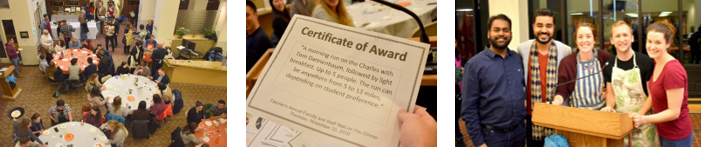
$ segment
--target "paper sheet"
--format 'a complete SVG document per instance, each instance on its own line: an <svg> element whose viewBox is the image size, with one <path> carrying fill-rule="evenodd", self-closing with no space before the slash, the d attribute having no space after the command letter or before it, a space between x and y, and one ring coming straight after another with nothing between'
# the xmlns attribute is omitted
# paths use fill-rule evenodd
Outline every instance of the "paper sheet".
<svg viewBox="0 0 702 148"><path fill-rule="evenodd" d="M275 51L261 73L247 100L247 112L310 135L341 146L399 146L399 124L397 113L399 109L413 110L430 45L401 38L363 30L304 16L296 15L291 21Z"/></svg>

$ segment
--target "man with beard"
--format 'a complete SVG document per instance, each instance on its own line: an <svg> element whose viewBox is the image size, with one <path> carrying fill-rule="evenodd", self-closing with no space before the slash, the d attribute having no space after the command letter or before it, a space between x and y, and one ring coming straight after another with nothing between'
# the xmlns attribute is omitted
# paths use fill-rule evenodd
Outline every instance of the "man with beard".
<svg viewBox="0 0 702 148"><path fill-rule="evenodd" d="M557 83L557 70L560 63L563 58L572 53L571 48L561 42L552 40L554 29L555 28L553 14L549 9L542 8L537 10L534 23L532 26L536 38L520 44L517 49L522 58L523 67L525 71L524 77L526 85L527 107L526 105L527 116L526 114L527 126L526 131L528 135L527 138L527 145L531 147L544 147L543 137L552 135L555 131L552 129L534 125L531 119L531 114L535 103L540 102L552 101L551 99L555 94ZM567 106L567 101L562 105Z"/></svg>
<svg viewBox="0 0 702 148"><path fill-rule="evenodd" d="M469 60L465 65L465 70L463 76L463 85L466 86L462 89L463 95L461 112L461 116L466 122L466 128L474 145L484 147L490 146L497 147L516 147L525 145L525 127L524 118L526 114L523 103L525 98L523 70L521 58L517 52L508 49L507 47L511 40L511 20L503 14L499 14L488 19L488 38L491 44L486 46L484 50Z"/></svg>
<svg viewBox="0 0 702 148"><path fill-rule="evenodd" d="M647 86L654 70L654 64L652 59L645 54L637 52L631 48L632 43L634 39L633 31L629 24L623 21L618 21L613 24L610 30L611 34L610 40L614 47L617 54L609 59L603 70L603 76L607 86L606 101L606 106L601 111L622 113L633 112L643 115L651 114L650 110L652 106L652 101L647 97L649 92ZM631 141L632 146L656 147L655 136L655 124L645 124L632 131L631 135L648 135L646 136L641 136L625 137L625 141Z"/></svg>

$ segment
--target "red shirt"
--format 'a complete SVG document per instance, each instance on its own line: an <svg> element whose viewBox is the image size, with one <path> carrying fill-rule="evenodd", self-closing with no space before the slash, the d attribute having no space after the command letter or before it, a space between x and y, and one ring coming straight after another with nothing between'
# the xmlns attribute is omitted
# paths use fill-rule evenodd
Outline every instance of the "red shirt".
<svg viewBox="0 0 702 148"><path fill-rule="evenodd" d="M543 54L539 53L539 56L538 54L540 69L539 67L540 73L541 84L542 103L546 102L546 96L547 89L545 84L547 77L546 75L548 63L548 54ZM526 97L527 103L527 114L530 115L532 111L531 106L531 80L532 82L530 69L526 69L524 70L527 74L527 80L526 93L527 99ZM531 59L529 59L529 62L531 62Z"/></svg>
<svg viewBox="0 0 702 148"><path fill-rule="evenodd" d="M689 137L693 129L692 128L691 120L689 116L688 102L688 79L684 68L678 60L673 60L666 63L656 81L653 76L649 82L650 94L653 102L652 103L653 110L656 114L668 109L666 89L684 88L683 99L681 103L680 113L678 118L674 120L662 123L656 123L656 129L659 135L664 138L670 140L679 140ZM654 71L659 67L655 67Z"/></svg>

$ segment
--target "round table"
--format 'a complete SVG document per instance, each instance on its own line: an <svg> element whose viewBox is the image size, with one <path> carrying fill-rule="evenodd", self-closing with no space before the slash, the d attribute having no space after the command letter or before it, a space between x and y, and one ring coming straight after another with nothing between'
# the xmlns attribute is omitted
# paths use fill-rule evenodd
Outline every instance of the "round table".
<svg viewBox="0 0 702 148"><path fill-rule="evenodd" d="M226 147L227 145L227 134L226 130L227 128L227 124L226 117L222 117L224 118L217 118L213 120L212 118L208 119L205 119L200 122L198 126L204 128L205 128L205 130L197 131L195 133L195 137L202 137L204 134L209 140L209 142L201 141L201 144L207 143L212 147ZM210 122L211 126L207 126L206 122ZM217 127L216 123L220 123Z"/></svg>
<svg viewBox="0 0 702 148"><path fill-rule="evenodd" d="M73 144L74 147L94 147L96 143L100 143L104 147L111 147L111 145L106 145L105 143L109 142L106 136L101 130L94 126L87 124L81 125L80 122L65 122L46 129L45 131L49 131L49 135L42 133L38 138L41 140L49 147L65 147L68 145ZM66 141L63 137L66 133L70 133L74 135L74 139L70 141ZM101 138L105 137L106 140L102 141ZM55 132L54 128L58 129L58 132ZM63 128L64 124L67 127Z"/></svg>
<svg viewBox="0 0 702 148"><path fill-rule="evenodd" d="M346 6L346 8L353 21L355 26L362 29L372 31L404 38L412 37L413 31L419 27L415 20L409 15L405 13L377 3L369 1L366 1ZM410 0L411 4L405 7L416 14L424 25L427 25L437 18L437 9L436 0ZM373 12L375 10L379 10L381 11ZM373 13L366 13L371 12Z"/></svg>
<svg viewBox="0 0 702 148"><path fill-rule="evenodd" d="M71 64L70 60L74 57L78 59L77 65L81 67L81 71L80 69L79 73L82 73L84 70L89 64L87 61L87 58L90 57L96 65L99 64L99 58L93 52L89 50L73 49L66 49L66 50L54 54L54 59L51 61L56 63L63 72L65 74L69 74L68 68ZM63 54L63 59L60 59L62 54Z"/></svg>
<svg viewBox="0 0 702 148"><path fill-rule="evenodd" d="M148 78L138 75L133 75L130 74L126 75L119 75L109 78L103 85L107 88L101 92L102 95L109 98L108 102L111 104L116 96L120 96L122 98L122 102L123 106L128 108L133 111L138 109L138 105L140 101L145 101L148 108L153 102L152 98L153 94L160 93L156 83ZM127 100L129 96L133 96L136 99L132 101ZM137 85L135 85L135 80L138 80ZM132 91L131 95L129 92L130 88Z"/></svg>

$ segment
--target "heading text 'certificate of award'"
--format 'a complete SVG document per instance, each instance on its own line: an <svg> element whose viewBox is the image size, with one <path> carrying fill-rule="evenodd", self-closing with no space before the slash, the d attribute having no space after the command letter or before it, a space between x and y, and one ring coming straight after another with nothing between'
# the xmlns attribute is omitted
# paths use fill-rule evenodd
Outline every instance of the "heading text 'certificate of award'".
<svg viewBox="0 0 702 148"><path fill-rule="evenodd" d="M430 45L401 38L363 30L309 17L295 15L288 26L281 40L261 74L247 99L247 112L267 119L318 138L337 143L341 146L399 146L399 125L397 114L399 108L412 112L416 99Z"/></svg>

